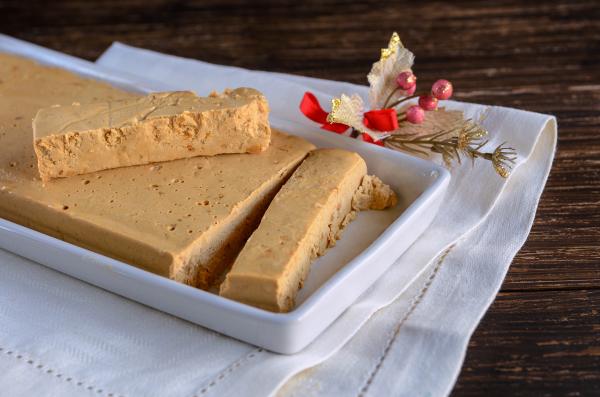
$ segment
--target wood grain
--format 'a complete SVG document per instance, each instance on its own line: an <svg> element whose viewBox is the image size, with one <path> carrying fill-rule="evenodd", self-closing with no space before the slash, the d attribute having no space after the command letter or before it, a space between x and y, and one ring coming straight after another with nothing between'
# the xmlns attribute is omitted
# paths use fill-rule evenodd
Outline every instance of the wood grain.
<svg viewBox="0 0 600 397"><path fill-rule="evenodd" d="M598 312L600 308L600 290L556 290L550 294L546 291L501 292L495 302L492 310L480 326L469 346L469 356L463 368L460 380L455 389L454 395L467 396L496 395L529 396L555 395L560 396L600 396L600 383L597 378L600 365L600 349Z"/></svg>
<svg viewBox="0 0 600 397"><path fill-rule="evenodd" d="M40 1L0 1L0 30L5 33L93 61L111 42L117 41L211 62L362 83L371 65L393 31L397 29L406 45L417 54L415 71L423 85L443 76L453 81L459 100L515 107L557 115L559 124L559 139L557 156L529 240L516 257L499 296L472 339L463 371L453 394L458 395L600 395L600 377L600 141L600 6L597 1L556 1L540 3L527 1L385 2L208 1L203 2L142 0L81 1L57 1L50 4Z"/></svg>

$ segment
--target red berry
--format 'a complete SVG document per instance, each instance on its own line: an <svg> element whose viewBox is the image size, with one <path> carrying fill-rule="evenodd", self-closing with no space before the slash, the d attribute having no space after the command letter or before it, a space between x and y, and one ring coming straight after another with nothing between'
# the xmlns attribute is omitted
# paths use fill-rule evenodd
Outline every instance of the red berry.
<svg viewBox="0 0 600 397"><path fill-rule="evenodd" d="M406 111L406 118L409 122L414 124L418 124L422 123L425 117L425 111L421 107L417 105L414 105L409 107Z"/></svg>
<svg viewBox="0 0 600 397"><path fill-rule="evenodd" d="M400 73L397 78L396 81L399 87L404 90L408 90L412 88L416 85L416 76L411 72L413 71L406 71Z"/></svg>
<svg viewBox="0 0 600 397"><path fill-rule="evenodd" d="M436 109L437 109L438 103L438 99L434 97L431 95L423 95L419 97L419 99L418 103L420 107L427 111L432 111Z"/></svg>
<svg viewBox="0 0 600 397"><path fill-rule="evenodd" d="M451 97L453 93L453 88L452 84L448 80L440 79L433 84L431 92L434 97L440 100L445 100Z"/></svg>
<svg viewBox="0 0 600 397"><path fill-rule="evenodd" d="M408 96L412 96L415 92L417 87L416 84L412 86L412 87L405 91L405 95Z"/></svg>

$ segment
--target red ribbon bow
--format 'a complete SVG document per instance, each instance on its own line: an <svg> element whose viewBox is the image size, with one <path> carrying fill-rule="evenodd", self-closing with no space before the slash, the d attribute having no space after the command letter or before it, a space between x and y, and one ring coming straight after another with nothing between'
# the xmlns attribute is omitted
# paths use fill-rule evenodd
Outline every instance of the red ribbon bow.
<svg viewBox="0 0 600 397"><path fill-rule="evenodd" d="M330 131L340 134L346 131L350 127L340 123L329 123L327 120L328 113L324 111L316 97L311 92L307 92L306 91L300 104L300 109L303 114L311 120L321 124L321 128Z"/></svg>
<svg viewBox="0 0 600 397"><path fill-rule="evenodd" d="M305 92L304 96L300 104L300 109L303 114L310 119L320 124L322 129L334 132L340 134L346 131L350 127L341 123L329 123L327 120L328 113L322 109L316 97L310 92ZM364 113L363 124L370 129L380 131L392 131L398 128L397 112L393 109L384 109L382 110L373 110Z"/></svg>

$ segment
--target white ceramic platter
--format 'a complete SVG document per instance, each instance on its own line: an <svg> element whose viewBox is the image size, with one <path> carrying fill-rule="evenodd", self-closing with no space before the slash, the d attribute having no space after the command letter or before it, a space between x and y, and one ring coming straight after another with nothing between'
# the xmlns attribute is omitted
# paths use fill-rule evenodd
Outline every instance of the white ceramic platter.
<svg viewBox="0 0 600 397"><path fill-rule="evenodd" d="M400 197L400 204L392 210L362 212L347 228L338 244L315 262L299 296L296 310L283 314L273 313L235 302L204 291L181 284L0 218L0 247L107 290L227 335L276 352L290 354L303 349L321 333L394 263L397 258L416 240L432 221L443 199L450 176L445 169L431 162L340 136L298 128L293 133L309 140L319 147L337 147L357 152L366 160L370 173L378 176L393 187ZM60 66L79 74L108 82L123 88L143 92L152 89L152 84L132 86L122 75L108 71L88 62L0 35L0 51L16 53L42 62ZM273 125L277 128L277 115L273 116Z"/></svg>

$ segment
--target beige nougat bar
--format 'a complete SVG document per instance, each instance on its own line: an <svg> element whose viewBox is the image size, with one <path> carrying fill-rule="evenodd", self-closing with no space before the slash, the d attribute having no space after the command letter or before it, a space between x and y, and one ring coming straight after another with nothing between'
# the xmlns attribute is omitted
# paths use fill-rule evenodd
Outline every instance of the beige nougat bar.
<svg viewBox="0 0 600 397"><path fill-rule="evenodd" d="M354 218L356 210L374 208L380 209L395 205L396 199L394 192L377 178L366 175L367 169L365 162L358 154L338 149L319 149L310 153L271 202L258 228L252 235L238 256L220 288L220 294L225 297L276 312L286 312L293 308L296 295L309 271L311 262L321 254L338 239L344 226Z"/></svg>
<svg viewBox="0 0 600 397"><path fill-rule="evenodd" d="M258 223L268 204L279 188L314 146L303 139L273 131L272 142L266 150L258 154L235 154L207 157L201 156L153 164L118 168L65 178L57 178L43 183L38 176L32 141L31 120L39 108L55 104L69 105L74 102L87 103L135 97L133 95L97 81L82 78L66 71L42 66L28 60L0 53L0 193L0 217L170 278L206 289L230 263Z"/></svg>
<svg viewBox="0 0 600 397"><path fill-rule="evenodd" d="M147 96L107 102L48 107L39 110L33 120L34 142L40 176L44 179L72 176L106 169L165 161L202 155L206 156L229 153L259 153L266 149L270 142L270 128L268 118L268 104L262 93L250 88L240 88L205 97L199 97L189 91L154 93Z"/></svg>

